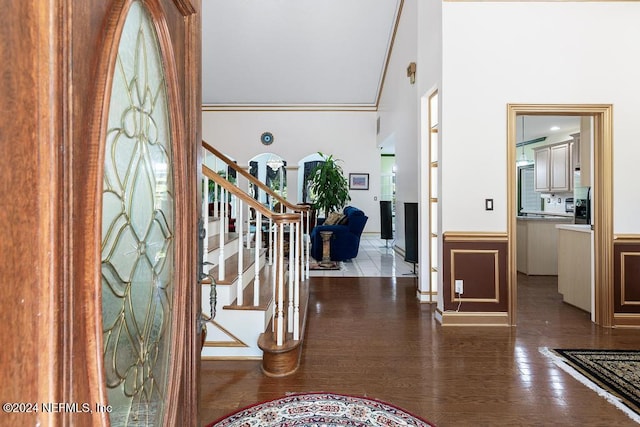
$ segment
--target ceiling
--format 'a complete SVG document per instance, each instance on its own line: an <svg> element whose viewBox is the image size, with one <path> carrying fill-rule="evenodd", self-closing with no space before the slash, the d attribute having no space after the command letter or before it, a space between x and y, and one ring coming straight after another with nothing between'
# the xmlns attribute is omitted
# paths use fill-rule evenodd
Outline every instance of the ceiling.
<svg viewBox="0 0 640 427"><path fill-rule="evenodd" d="M375 107L378 101L390 49L402 0L202 0L202 88L203 105L208 106L288 106Z"/></svg>
<svg viewBox="0 0 640 427"><path fill-rule="evenodd" d="M333 108L376 108L403 0L202 0L202 97L205 108L244 109L263 108L306 108L310 107ZM518 116L516 125L517 143L556 133L566 133L579 130L579 116L526 116L523 137L522 116ZM559 130L551 131L551 126L558 126Z"/></svg>
<svg viewBox="0 0 640 427"><path fill-rule="evenodd" d="M559 116L537 115L533 116L529 115L524 116L520 115L516 119L516 142L529 141L538 138L555 134L565 134L580 131L580 116ZM523 118L524 120L524 129L523 126Z"/></svg>

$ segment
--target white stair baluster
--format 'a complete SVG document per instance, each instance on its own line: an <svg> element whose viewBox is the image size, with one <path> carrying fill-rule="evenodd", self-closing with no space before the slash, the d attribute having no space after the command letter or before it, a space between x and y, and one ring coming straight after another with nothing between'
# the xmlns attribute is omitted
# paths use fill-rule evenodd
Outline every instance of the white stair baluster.
<svg viewBox="0 0 640 427"><path fill-rule="evenodd" d="M293 298L294 302L293 323L293 340L300 340L300 279L302 274L300 270L301 265L300 260L300 252L302 240L302 222L297 224L292 224L295 231L295 252L294 256L296 269L294 277L294 293Z"/></svg>
<svg viewBox="0 0 640 427"><path fill-rule="evenodd" d="M243 230L243 226L242 209L236 208L236 216L237 232L239 236L238 241L238 264L237 293L237 304L240 306L244 304L243 297L243 291L244 287L243 280L244 262L243 260L244 252L242 234ZM235 201L236 206L239 202L239 199L236 196Z"/></svg>
<svg viewBox="0 0 640 427"><path fill-rule="evenodd" d="M262 243L261 222L262 224L262 213L256 210L255 247L255 256L254 269L255 273L254 284L254 305L259 305L260 276L260 254Z"/></svg>
<svg viewBox="0 0 640 427"><path fill-rule="evenodd" d="M277 279L277 298L276 321L276 345L282 346L284 342L285 329L284 320L284 266L283 245L284 241L283 237L284 233L284 223L277 224L278 231L276 236L278 240L276 247L278 253L276 258L278 278Z"/></svg>
<svg viewBox="0 0 640 427"><path fill-rule="evenodd" d="M270 217L269 222L268 243L268 253L269 265L272 265L273 257L273 247L275 243L275 240L273 235L274 231L273 221Z"/></svg>
<svg viewBox="0 0 640 427"><path fill-rule="evenodd" d="M220 191L221 197L218 203L220 205L219 230L219 254L218 273L218 277L219 281L223 281L225 277L225 249L224 251L225 243L226 223L225 219L226 215L226 203L222 203L222 201L226 196L225 190L221 186Z"/></svg>
<svg viewBox="0 0 640 427"><path fill-rule="evenodd" d="M304 237L304 254L306 265L306 278L309 279L310 275L310 258L309 254L310 250L310 234L311 230L310 229L311 213L309 209L307 212L306 231Z"/></svg>
<svg viewBox="0 0 640 427"><path fill-rule="evenodd" d="M293 333L294 326L293 321L294 299L294 287L295 281L294 279L297 269L295 265L294 248L294 223L288 223L289 231L289 254L288 259L289 263L288 290L287 296L288 304L287 314L288 326L288 331ZM284 247L282 253L284 258Z"/></svg>
<svg viewBox="0 0 640 427"><path fill-rule="evenodd" d="M203 269L207 268L205 263L207 262L208 252L208 246L209 228L208 226L209 222L208 199L209 201L208 192L209 184L210 180L204 175L203 186L203 198L202 215L204 219L205 229L205 235L203 243ZM205 270L203 273L207 273Z"/></svg>

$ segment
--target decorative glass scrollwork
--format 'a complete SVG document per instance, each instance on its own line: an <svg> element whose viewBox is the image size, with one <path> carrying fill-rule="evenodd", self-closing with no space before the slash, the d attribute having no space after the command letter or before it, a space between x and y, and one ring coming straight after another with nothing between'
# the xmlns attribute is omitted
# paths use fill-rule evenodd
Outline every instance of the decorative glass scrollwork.
<svg viewBox="0 0 640 427"><path fill-rule="evenodd" d="M140 1L134 1L129 10L120 41L110 100L103 183L102 238L102 289L104 360L109 403L114 408L110 414L112 425L160 425L165 411L164 403L167 390L172 331L172 297L174 285L175 208L174 204L172 151L167 92L158 39L149 14Z"/></svg>

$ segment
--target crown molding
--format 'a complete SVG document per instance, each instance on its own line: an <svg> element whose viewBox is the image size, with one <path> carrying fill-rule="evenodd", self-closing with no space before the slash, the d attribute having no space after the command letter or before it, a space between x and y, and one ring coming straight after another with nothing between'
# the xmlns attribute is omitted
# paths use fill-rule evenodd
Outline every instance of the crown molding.
<svg viewBox="0 0 640 427"><path fill-rule="evenodd" d="M322 112L347 111L372 112L378 111L374 104L294 104L290 105L282 104L202 104L202 111L209 111L213 112L220 111L253 112L280 111Z"/></svg>

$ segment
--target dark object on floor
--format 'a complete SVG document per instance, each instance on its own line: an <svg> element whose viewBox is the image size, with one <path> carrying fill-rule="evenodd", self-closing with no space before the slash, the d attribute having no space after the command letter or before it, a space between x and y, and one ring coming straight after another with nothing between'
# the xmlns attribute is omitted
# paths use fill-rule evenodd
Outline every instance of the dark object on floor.
<svg viewBox="0 0 640 427"><path fill-rule="evenodd" d="M336 261L342 261L355 258L358 253L361 235L367 222L368 218L363 211L355 207L348 206L343 209L344 219L344 224L328 225L318 225L311 231L311 241L312 245L311 252L311 256L318 260L322 259L322 239L320 235L320 231L333 231L330 246L330 252L331 260Z"/></svg>
<svg viewBox="0 0 640 427"><path fill-rule="evenodd" d="M329 393L303 393L292 394L282 398L254 405L240 410L209 425L209 427L228 427L258 425L266 427L271 426L285 426L289 427L304 426L325 426L384 425L426 427L434 425L413 415L398 407L381 401L368 398Z"/></svg>
<svg viewBox="0 0 640 427"><path fill-rule="evenodd" d="M381 239L388 240L393 240L393 234L392 201L380 201L380 213L381 229L380 233L381 235Z"/></svg>
<svg viewBox="0 0 640 427"><path fill-rule="evenodd" d="M564 349L554 349L549 352L559 366L567 371L577 379L597 392L626 413L637 422L640 422L640 368L640 351L632 350ZM567 365L575 371L566 370ZM575 375L576 371L580 375Z"/></svg>
<svg viewBox="0 0 640 427"><path fill-rule="evenodd" d="M405 215L405 256L404 261L411 263L418 263L418 203L404 203Z"/></svg>

